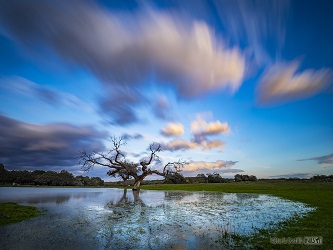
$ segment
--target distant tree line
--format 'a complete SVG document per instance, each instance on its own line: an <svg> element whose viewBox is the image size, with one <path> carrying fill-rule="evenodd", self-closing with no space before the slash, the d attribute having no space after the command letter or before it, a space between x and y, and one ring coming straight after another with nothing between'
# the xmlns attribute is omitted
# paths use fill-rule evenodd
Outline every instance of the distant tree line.
<svg viewBox="0 0 333 250"><path fill-rule="evenodd" d="M247 181L257 181L257 177L253 175L246 175L236 174L234 178L234 179L236 182Z"/></svg>
<svg viewBox="0 0 333 250"><path fill-rule="evenodd" d="M317 175L310 178L291 177L289 178L274 178L274 180L287 181L308 181L325 182L333 182L333 175ZM270 179L259 179L263 181L266 180L272 180Z"/></svg>
<svg viewBox="0 0 333 250"><path fill-rule="evenodd" d="M76 176L76 177L71 173L65 170L59 172L39 170L31 171L24 170L22 171L10 171L6 170L3 164L0 164L0 185L31 185L54 186L99 186L104 185L104 181L100 177L96 177Z"/></svg>
<svg viewBox="0 0 333 250"><path fill-rule="evenodd" d="M317 175L310 178L310 179L314 181L321 182L333 182L333 175Z"/></svg>
<svg viewBox="0 0 333 250"><path fill-rule="evenodd" d="M218 173L214 172L214 173L203 174L199 174L195 177L185 177L179 173L175 173L167 175L163 183L174 184L197 183L226 183L236 181L236 182L245 181L257 181L257 177L253 175L241 175L239 174L235 175L234 179L228 178L224 178Z"/></svg>

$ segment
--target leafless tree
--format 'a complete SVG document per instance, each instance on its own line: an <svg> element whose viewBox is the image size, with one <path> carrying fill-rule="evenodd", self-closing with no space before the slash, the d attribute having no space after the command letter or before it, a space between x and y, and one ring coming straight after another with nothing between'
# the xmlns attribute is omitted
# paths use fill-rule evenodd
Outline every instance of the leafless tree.
<svg viewBox="0 0 333 250"><path fill-rule="evenodd" d="M135 182L133 190L139 190L141 182L148 176L154 174L165 177L167 175L171 173L180 172L183 166L188 163L184 161L179 160L176 162L169 162L163 166L163 169L161 170L156 169L152 164L154 160L161 160L157 153L162 152L161 145L152 143L149 147L150 155L149 160L143 160L138 163L130 162L126 160L125 155L120 149L120 148L127 143L122 138L118 138L114 136L111 139L113 146L111 150L107 153L98 152L88 153L84 150L81 152L80 161L83 170L88 171L95 166L104 166L110 169L107 173L110 176L117 177L121 177L124 181L132 177L134 178Z"/></svg>

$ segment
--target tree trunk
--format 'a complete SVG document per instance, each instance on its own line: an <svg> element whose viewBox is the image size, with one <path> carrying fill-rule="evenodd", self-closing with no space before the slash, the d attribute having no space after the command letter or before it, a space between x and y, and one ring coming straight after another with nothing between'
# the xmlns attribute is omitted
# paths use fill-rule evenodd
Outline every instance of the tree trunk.
<svg viewBox="0 0 333 250"><path fill-rule="evenodd" d="M140 179L138 180L136 180L134 186L132 190L135 191L136 190L140 190L140 185L142 180Z"/></svg>
<svg viewBox="0 0 333 250"><path fill-rule="evenodd" d="M139 190L134 190L132 191L133 193L134 201L137 205L137 203L142 203L142 201L140 199L139 193L140 194Z"/></svg>

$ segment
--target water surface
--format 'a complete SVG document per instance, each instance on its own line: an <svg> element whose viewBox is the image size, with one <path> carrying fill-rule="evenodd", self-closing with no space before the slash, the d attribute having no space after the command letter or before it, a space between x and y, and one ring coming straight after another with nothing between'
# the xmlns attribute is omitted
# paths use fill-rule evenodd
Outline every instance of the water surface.
<svg viewBox="0 0 333 250"><path fill-rule="evenodd" d="M243 235L251 235L259 229L267 229L276 227L279 223L289 219L296 215L303 216L314 209L302 203L291 201L268 195L250 194L237 194L206 192L148 191L132 192L131 190L125 191L121 189L104 188L0 188L0 202L12 201L22 204L33 205L45 211L45 215L25 221L0 228L0 249L172 249L222 249L221 237L225 232Z"/></svg>

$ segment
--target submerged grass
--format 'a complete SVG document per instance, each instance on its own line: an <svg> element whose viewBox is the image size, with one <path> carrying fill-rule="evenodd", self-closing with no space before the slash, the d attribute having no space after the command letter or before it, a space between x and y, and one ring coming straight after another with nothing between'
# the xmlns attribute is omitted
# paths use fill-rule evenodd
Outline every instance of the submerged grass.
<svg viewBox="0 0 333 250"><path fill-rule="evenodd" d="M0 203L0 226L4 226L8 224L15 223L25 220L38 216L42 214L43 213L36 208L31 206L28 206L20 205L16 203L9 202L7 203Z"/></svg>
<svg viewBox="0 0 333 250"><path fill-rule="evenodd" d="M141 189L158 190L175 190L198 191L209 191L233 193L248 193L269 194L295 201L302 202L318 208L303 218L296 218L281 224L278 230L272 231L262 230L250 237L240 237L234 236L235 246L242 247L250 245L256 249L318 249L318 247L322 249L333 249L333 183L325 183L302 180L293 181L271 180L266 181L250 182L221 183L215 184L211 183L203 184L174 184L144 185ZM288 244L274 245L270 243L270 237L283 238L290 238L307 237L310 236L319 236L323 237L323 246L312 246L300 244ZM222 236L221 241L225 240Z"/></svg>

